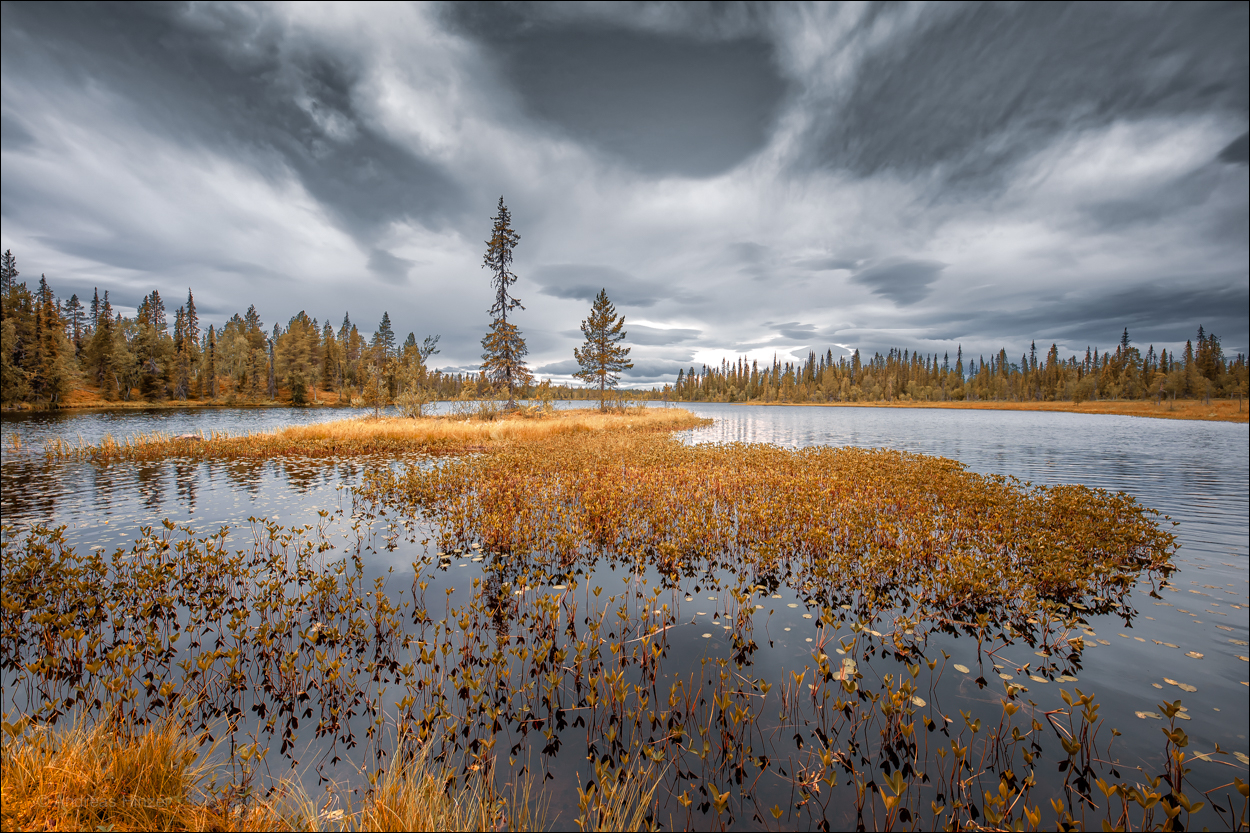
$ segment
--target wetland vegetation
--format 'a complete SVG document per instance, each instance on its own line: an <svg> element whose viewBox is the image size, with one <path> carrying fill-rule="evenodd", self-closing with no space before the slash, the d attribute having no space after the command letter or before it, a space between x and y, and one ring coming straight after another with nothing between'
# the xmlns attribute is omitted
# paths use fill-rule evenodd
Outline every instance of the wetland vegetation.
<svg viewBox="0 0 1250 833"><path fill-rule="evenodd" d="M213 534L171 522L144 528L133 544L109 551L72 545L64 528L5 526L0 672L5 679L5 825L380 828L397 819L433 826L522 829L577 821L587 828L862 828L1245 827L1244 763L1220 747L1196 749L1185 732L1187 706L1171 695L1139 721L1164 727L1148 754L1120 753L1125 742L1081 676L1098 644L1092 621L1139 619L1132 591L1169 589L1176 543L1164 520L1126 495L1078 486L1044 487L971 472L952 460L901 452L753 445L683 446L668 433L695 420L668 408L638 414L575 415L547 420L485 421L442 420L459 455L410 454L402 466L374 466L339 508L326 507L309 526L261 519ZM403 431L385 421L359 423L361 450L384 438L418 452L436 446L410 419ZM367 572L367 559L387 552L416 552L411 581ZM134 748L153 764L141 777L126 769ZM112 783L112 803L80 799ZM321 443L348 428L309 426ZM193 447L157 444L155 460ZM76 770L82 778L57 783L49 773ZM255 438L258 455L287 446ZM94 466L131 459L86 454Z"/></svg>

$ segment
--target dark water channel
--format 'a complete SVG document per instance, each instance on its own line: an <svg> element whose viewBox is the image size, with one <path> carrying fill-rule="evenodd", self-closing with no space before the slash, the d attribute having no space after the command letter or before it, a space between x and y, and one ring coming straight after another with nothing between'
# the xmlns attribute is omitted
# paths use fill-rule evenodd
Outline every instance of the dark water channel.
<svg viewBox="0 0 1250 833"><path fill-rule="evenodd" d="M1195 763L1193 776L1204 788L1246 776L1250 579L1250 435L1246 425L1052 413L895 409L687 405L716 423L684 434L689 443L758 442L794 448L814 445L884 447L957 459L974 472L1009 475L1039 484L1075 483L1127 493L1178 522L1177 588L1155 601L1139 591L1133 598L1139 614L1128 628L1118 616L1090 617L1083 664L1070 684L1028 680L1014 669L1037 660L1025 646L1013 646L999 656L1003 678L1028 687L1028 698L1045 710L1062 707L1059 688L1096 693L1106 723L1123 733L1114 750L1125 769L1140 764L1158 771L1161 720L1139 714L1156 713L1159 702L1184 698L1191 751L1210 752L1218 745L1233 755ZM466 601L476 581L493 581L490 562L469 547L440 564L419 526L404 535L386 518L374 519L365 539L351 529L351 488L371 468L402 465L388 460L114 464L44 463L36 449L52 439L99 441L106 433L118 438L140 433L249 432L287 424L342 418L336 409L95 413L64 416L4 416L1 508L6 525L63 524L74 547L111 551L132 544L140 527L171 521L209 535L229 525L232 543L247 540L256 517L290 526L317 525L320 510L336 514L327 534L342 554L361 553L366 580L387 575L387 590L401 597L423 578L425 598ZM598 615L628 597L633 624L666 622L664 672L671 679L691 678L696 686L734 649L728 623L744 606L730 597L730 577L693 577L655 597L656 611L636 603L664 582L653 570L638 575L630 566L598 563L571 588L531 587L516 573L507 576L527 593L577 599L579 617ZM818 629L799 589L782 583L750 598L752 634L760 649L751 657L750 677L779 682L811 668ZM706 791L687 809L670 797L660 808L659 821L667 826L802 828L856 824L853 808L843 800L785 813L777 822L762 809L796 805L793 782L771 771L755 783L750 800L735 797L729 817L706 809ZM588 728L560 728L559 753L535 731L510 738L513 765L544 773L552 806L567 827L576 816L577 788L593 776L594 766L581 749ZM948 668L923 696L957 718L959 709L996 707L1002 688L977 686L977 648L966 639L939 636L929 647L972 669L967 675ZM794 741L764 732L753 747L783 761ZM669 774L665 783L675 796L695 787ZM359 770L334 773L335 780L358 782ZM882 660L876 678L902 667ZM309 732L304 732L301 747L316 752ZM1203 816L1203 822L1222 828L1221 818Z"/></svg>

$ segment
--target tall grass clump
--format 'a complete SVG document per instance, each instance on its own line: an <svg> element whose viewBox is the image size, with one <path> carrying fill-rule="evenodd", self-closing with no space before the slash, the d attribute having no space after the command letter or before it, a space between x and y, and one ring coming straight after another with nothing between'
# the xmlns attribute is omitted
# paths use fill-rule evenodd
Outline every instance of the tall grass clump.
<svg viewBox="0 0 1250 833"><path fill-rule="evenodd" d="M537 407L506 412L473 412L462 415L410 418L355 418L235 436L217 432L199 435L142 434L119 441L108 435L98 444L72 443L57 439L44 446L44 456L49 461L75 459L99 462L150 461L171 458L199 460L228 459L264 459L278 457L330 457L360 455L442 454L485 451L505 444L539 442L558 436L574 436L604 432L669 432L711 423L682 409L631 407L608 412L586 409L556 411Z"/></svg>
<svg viewBox="0 0 1250 833"><path fill-rule="evenodd" d="M147 727L107 720L90 721L82 717L61 728L6 722L2 749L3 777L0 781L0 812L5 830L84 830L257 829L270 827L268 812L259 809L245 810L206 786L217 772L195 736L184 733L174 721L161 721Z"/></svg>

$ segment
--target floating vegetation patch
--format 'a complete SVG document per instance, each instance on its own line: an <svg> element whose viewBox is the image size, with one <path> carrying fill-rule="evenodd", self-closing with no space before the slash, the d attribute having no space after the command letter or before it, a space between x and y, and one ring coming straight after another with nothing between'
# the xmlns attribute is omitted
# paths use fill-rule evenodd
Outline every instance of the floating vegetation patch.
<svg viewBox="0 0 1250 833"><path fill-rule="evenodd" d="M442 454L486 451L518 441L533 442L561 435L576 435L606 431L622 432L673 431L711 423L682 409L630 406L605 411L596 409L551 410L538 407L522 408L484 418L479 415L408 418L359 418L286 427L278 430L235 436L220 432L176 435L154 432L118 440L107 434L99 444L53 440L42 449L46 461L87 460L101 463L162 460L172 458L196 460L241 459L266 459L278 457L340 457L362 455ZM20 450L20 441L13 435L14 451Z"/></svg>
<svg viewBox="0 0 1250 833"><path fill-rule="evenodd" d="M1181 700L1165 701L1140 724L1165 730L1153 757L1121 762L1095 696L1080 680L1094 615L1133 622L1131 588L1166 586L1176 542L1151 512L1124 495L1079 487L1044 487L971 473L953 461L898 452L735 445L687 447L658 432L602 431L502 443L488 453L372 473L355 492L350 518L322 514L321 525L291 529L255 520L247 543L165 524L110 555L69 549L60 529L4 530L4 597L0 653L10 734L81 712L134 724L178 718L188 732L229 744L236 781L279 779L297 764L333 781L341 761L358 769L366 796L378 796L395 768L420 748L448 772L449 790L486 776L499 785L534 773L539 793L561 796L552 815L594 827L996 828L1244 825L1246 786L1240 774L1194 785L1193 759L1245 769L1222 750L1191 751ZM415 552L411 585L364 577L368 549ZM336 524L351 524L344 555Z"/></svg>

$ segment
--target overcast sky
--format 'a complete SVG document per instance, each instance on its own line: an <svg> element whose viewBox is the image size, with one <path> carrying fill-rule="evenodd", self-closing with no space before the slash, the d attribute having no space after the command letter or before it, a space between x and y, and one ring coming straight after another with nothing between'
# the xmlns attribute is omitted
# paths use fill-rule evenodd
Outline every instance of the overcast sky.
<svg viewBox="0 0 1250 833"><path fill-rule="evenodd" d="M663 4L449 5L2 5L2 247L14 251L25 280L45 274L61 297L104 289L129 315L144 294L158 288L172 311L192 287L205 326L255 305L269 327L301 311L338 326L345 313L370 332L387 310L399 335L441 333L440 367L476 368L488 322L489 278L481 263L497 199L503 195L521 238L515 261L520 325L539 375L566 378L591 300L602 286L624 316L636 366L630 384L670 381L678 369L744 354L763 360L894 347L975 355L1058 343L1064 354L1114 345L1126 325L1135 343L1173 348L1205 324L1231 353L1247 351L1250 314L1248 4L806 5Z"/></svg>

